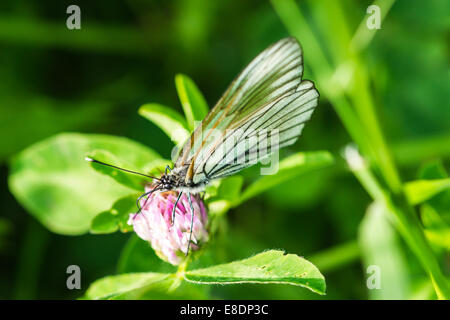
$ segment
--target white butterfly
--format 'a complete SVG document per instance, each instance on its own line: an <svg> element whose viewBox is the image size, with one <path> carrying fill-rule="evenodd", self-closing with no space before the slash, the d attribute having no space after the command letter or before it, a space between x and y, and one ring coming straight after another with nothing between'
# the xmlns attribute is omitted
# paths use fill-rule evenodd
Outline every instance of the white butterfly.
<svg viewBox="0 0 450 320"><path fill-rule="evenodd" d="M160 178L151 177L157 181L155 188L139 197L138 204L140 199L156 191L168 191L173 190L179 192L172 215L172 224L174 221L175 208L182 194L186 192L193 213L193 208L190 195L200 192L212 180L228 176L254 164L278 149L292 144L298 139L306 121L308 121L318 103L319 95L312 82L307 80L302 81L303 65L301 46L295 38L290 37L281 40L270 46L256 57L239 75L232 83L217 103L184 144L176 160L173 168L167 167L164 175ZM276 145L268 143L271 136L277 136ZM88 160L120 169L93 159Z"/></svg>

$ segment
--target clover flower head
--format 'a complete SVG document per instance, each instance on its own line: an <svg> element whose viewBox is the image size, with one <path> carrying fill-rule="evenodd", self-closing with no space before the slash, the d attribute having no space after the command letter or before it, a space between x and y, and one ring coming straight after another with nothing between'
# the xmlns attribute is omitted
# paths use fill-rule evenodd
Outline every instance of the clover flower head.
<svg viewBox="0 0 450 320"><path fill-rule="evenodd" d="M175 265L179 265L184 259L187 251L191 229L191 210L187 196L184 192L180 198L176 207L174 223L172 225L172 211L179 193L176 191L169 191L165 192L154 192L149 197L145 197L140 200L141 212L139 213L130 214L128 224L133 226L134 230L139 237L149 242L156 253L161 259ZM188 251L194 251L199 250L202 245L208 241L209 236L207 228L208 218L206 209L204 203L199 195L191 195L191 199L194 210L194 217L191 244ZM155 186L147 184L146 191L148 192Z"/></svg>

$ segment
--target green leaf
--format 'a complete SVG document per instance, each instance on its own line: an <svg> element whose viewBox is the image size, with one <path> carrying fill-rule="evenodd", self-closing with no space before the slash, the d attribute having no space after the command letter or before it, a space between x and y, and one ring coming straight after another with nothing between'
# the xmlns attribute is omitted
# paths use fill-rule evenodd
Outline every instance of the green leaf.
<svg viewBox="0 0 450 320"><path fill-rule="evenodd" d="M420 179L430 180L434 179L438 179L447 178L448 176L445 168L443 164L441 159L435 159L427 162L420 167L418 177Z"/></svg>
<svg viewBox="0 0 450 320"><path fill-rule="evenodd" d="M425 279L417 279L413 289L411 295L408 299L409 300L435 300L438 298L437 297L434 290L432 282L428 279L424 278Z"/></svg>
<svg viewBox="0 0 450 320"><path fill-rule="evenodd" d="M439 214L443 221L450 225L450 188L447 189L434 196L426 201L426 205L431 206L434 211ZM447 179L448 175L444 166L441 159L436 159L427 162L420 167L419 174L419 179L429 180L436 179Z"/></svg>
<svg viewBox="0 0 450 320"><path fill-rule="evenodd" d="M167 165L171 165L172 164L170 160L167 160L162 158L158 158L144 166L142 170L144 172L156 177L160 176L162 172L164 172L165 169Z"/></svg>
<svg viewBox="0 0 450 320"><path fill-rule="evenodd" d="M279 164L279 169L277 173L273 175L267 175L260 178L244 190L239 202L241 203L281 183L297 177L307 172L328 166L334 161L332 155L326 151L318 151L316 152L303 152L292 155L282 160Z"/></svg>
<svg viewBox="0 0 450 320"><path fill-rule="evenodd" d="M132 273L128 274L124 274L105 277L92 283L86 292L84 299L109 299L115 296L154 284L159 283L168 278L171 274L157 273Z"/></svg>
<svg viewBox="0 0 450 320"><path fill-rule="evenodd" d="M99 214L95 217L94 218L91 223L90 232L94 234L105 234L112 233L116 232L119 228L118 224L116 220L116 217L112 215L110 211L104 211Z"/></svg>
<svg viewBox="0 0 450 320"><path fill-rule="evenodd" d="M206 191L207 195L206 200L210 214L220 215L226 212L232 206L239 201L241 190L243 183L243 177L238 175L234 176L228 177L217 182L213 182L207 187Z"/></svg>
<svg viewBox="0 0 450 320"><path fill-rule="evenodd" d="M107 166L94 162L89 162L92 168L98 172L109 176L119 183L125 186L133 189L139 191L143 192L146 183L152 180L142 176L129 173ZM138 172L142 171L129 164L115 156L111 152L104 150L94 150L86 155L90 158L109 164L111 164L117 167Z"/></svg>
<svg viewBox="0 0 450 320"><path fill-rule="evenodd" d="M189 128L185 120L182 116L172 109L168 107L158 104L153 103L149 104L146 104L140 107L139 111L138 111L140 115L151 121L156 125L177 145L182 145L187 139L190 135Z"/></svg>
<svg viewBox="0 0 450 320"><path fill-rule="evenodd" d="M118 158L133 164L138 168L159 155L144 146L125 138L103 135L64 133L44 140L26 149L13 158L10 165L9 186L12 193L21 204L48 229L56 233L72 235L82 234L88 231L92 220L98 213L109 209L117 199L135 193L134 189L118 184L109 177L93 170L85 159L86 154L96 149L104 149L109 151Z"/></svg>
<svg viewBox="0 0 450 320"><path fill-rule="evenodd" d="M133 230L133 227L127 224L129 218L129 214L138 211L136 201L140 194L134 194L122 198L115 202L111 209L100 213L92 220L91 225L90 232L94 234L103 234L112 233L120 229L123 232L128 232Z"/></svg>
<svg viewBox="0 0 450 320"><path fill-rule="evenodd" d="M236 175L222 180L218 188L217 195L220 198L228 201L231 203L235 202L239 198L241 191L242 186L244 181L242 176Z"/></svg>
<svg viewBox="0 0 450 320"><path fill-rule="evenodd" d="M425 228L434 229L438 229L445 228L448 226L445 222L435 209L434 207L426 203L422 205L421 204L420 211L421 219L423 224Z"/></svg>
<svg viewBox="0 0 450 320"><path fill-rule="evenodd" d="M439 214L432 205L426 203L421 206L420 210L421 218L423 224L425 228L424 232L428 239L435 247L444 249L448 252L450 249L450 228L448 225Z"/></svg>
<svg viewBox="0 0 450 320"><path fill-rule="evenodd" d="M430 199L434 196L440 193L445 190L450 188L450 178L444 178L446 179L424 180L418 180L406 183L404 187L406 195L410 204L415 205L419 204Z"/></svg>
<svg viewBox="0 0 450 320"><path fill-rule="evenodd" d="M282 251L274 250L269 250L247 259L219 265L207 268L185 272L185 279L193 283L212 284L232 284L253 283L268 284L272 283L293 285L305 287L319 294L325 294L326 285L324 277L314 265L308 261L294 254L286 254Z"/></svg>
<svg viewBox="0 0 450 320"><path fill-rule="evenodd" d="M170 275L169 277L158 282L153 283L121 293L110 298L110 300L188 300L205 300L209 298L208 292L209 288L205 286L200 286L185 282L181 282L175 275Z"/></svg>
<svg viewBox="0 0 450 320"><path fill-rule="evenodd" d="M197 286L187 283L179 283L179 279L174 274L160 273L130 273L110 276L98 280L91 284L85 295L82 299L124 300L147 299L157 300L168 299L204 299L208 298L207 294L208 288Z"/></svg>
<svg viewBox="0 0 450 320"><path fill-rule="evenodd" d="M202 94L193 81L188 76L181 74L177 74L175 77L175 83L179 98L183 108L187 121L190 130L193 131L195 126L195 121L202 121L207 114L209 109L206 101Z"/></svg>
<svg viewBox="0 0 450 320"><path fill-rule="evenodd" d="M450 250L450 228L446 228L444 229L427 229L424 231L428 241L436 247L443 249L448 253Z"/></svg>

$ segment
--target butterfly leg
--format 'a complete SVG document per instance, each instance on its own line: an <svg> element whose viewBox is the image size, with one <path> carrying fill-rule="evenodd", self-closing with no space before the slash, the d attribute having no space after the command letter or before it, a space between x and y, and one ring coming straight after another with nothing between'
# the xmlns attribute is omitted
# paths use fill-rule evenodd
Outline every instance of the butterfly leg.
<svg viewBox="0 0 450 320"><path fill-rule="evenodd" d="M148 191L150 192L146 192L137 198L136 203L136 204L138 208L138 212L134 215L133 220L134 222L135 216L136 218L138 214L142 211L142 207L140 205L140 200L144 197L148 195L151 195L149 194L153 191ZM148 198L147 198L144 204L144 206L145 206L148 200Z"/></svg>
<svg viewBox="0 0 450 320"><path fill-rule="evenodd" d="M187 193L188 201L190 206L191 212L191 221L190 230L188 246L187 248L186 255L187 256L189 252L192 236L193 228L194 214L194 210L191 198L191 194L189 193Z"/></svg>
<svg viewBox="0 0 450 320"><path fill-rule="evenodd" d="M175 202L172 212L172 220L171 224L172 226L174 225L175 217L175 211L178 203L180 199L183 192L180 192Z"/></svg>
<svg viewBox="0 0 450 320"><path fill-rule="evenodd" d="M153 191L148 191L150 192L147 192L138 197L136 201L136 204L138 208L138 210L137 214L139 214L140 213L142 209L139 203L140 203L140 200L144 197L150 194ZM148 197L144 204L144 206L145 206L148 200Z"/></svg>
<svg viewBox="0 0 450 320"><path fill-rule="evenodd" d="M138 212L134 215L133 220L142 210L142 208L139 203L140 203L140 201L143 197L148 196L144 203L144 207L146 205L150 195L151 194L156 191L161 190L157 188L155 188L151 190L147 192L146 192L137 198L139 199L136 200L136 204L138 208Z"/></svg>

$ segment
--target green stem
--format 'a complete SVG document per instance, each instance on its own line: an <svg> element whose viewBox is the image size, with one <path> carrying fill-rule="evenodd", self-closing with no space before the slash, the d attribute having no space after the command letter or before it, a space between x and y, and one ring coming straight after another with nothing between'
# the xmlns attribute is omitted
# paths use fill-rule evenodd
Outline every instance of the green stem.
<svg viewBox="0 0 450 320"><path fill-rule="evenodd" d="M320 86L332 104L352 138L360 147L361 151L372 159L383 177L388 190L384 190L371 172L360 172L357 177L372 197L382 199L389 210L397 220L400 232L427 272L431 279L438 297L450 299L450 288L428 243L413 208L409 205L403 192L403 186L398 172L384 138L376 115L373 97L370 91L369 78L364 65L357 54L360 49L368 45L371 38L366 35L355 35L357 45L350 45L348 58L353 66L351 73L353 82L347 93L347 88L340 85L338 81L327 80L332 78L332 69L312 31L296 4L293 0L272 0L273 6L288 30L299 39L310 54L305 56L305 60L309 61ZM376 4L384 4L384 17L393 3L392 0L380 0ZM344 96L345 91L349 96L354 108L353 110Z"/></svg>
<svg viewBox="0 0 450 320"><path fill-rule="evenodd" d="M394 197L387 205L391 205L391 212L393 212L399 223L399 230L409 246L418 258L419 260L431 279L437 295L439 299L450 299L450 289L447 280L443 274L436 258L432 251L421 227L420 222L415 212L407 201L405 196L402 194Z"/></svg>
<svg viewBox="0 0 450 320"><path fill-rule="evenodd" d="M352 170L357 178L374 200L378 201L383 204L387 209L394 216L398 230L421 263L427 273L431 279L437 295L439 299L450 299L450 292L447 281L443 275L437 260L432 251L426 239L417 217L414 211L407 201L405 196L402 194L394 196L390 196L388 192L382 188L372 173L366 165Z"/></svg>
<svg viewBox="0 0 450 320"><path fill-rule="evenodd" d="M184 275L190 260L190 256L188 255L184 261L179 265L176 273L174 274L173 275L173 281L168 290L168 292L172 292L176 290L181 284L184 278Z"/></svg>
<svg viewBox="0 0 450 320"><path fill-rule="evenodd" d="M329 62L325 56L311 29L294 1L290 0L272 0L273 7L290 33L301 42L304 53L304 58L311 67L317 80L319 91L324 92L326 96L333 106L336 112L351 136L352 140L356 142L364 153L373 155L374 151L362 125L347 98L343 95L344 89L340 82L334 81L332 77L333 70Z"/></svg>
<svg viewBox="0 0 450 320"><path fill-rule="evenodd" d="M365 18L363 20L358 27L356 32L352 39L350 46L350 51L357 52L361 51L367 47L375 35L377 33L367 27ZM387 15L395 1L396 0L376 0L373 4L379 7L381 16L381 20L382 22Z"/></svg>

